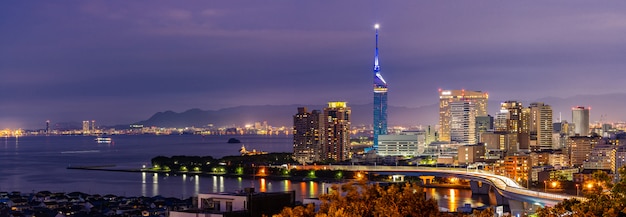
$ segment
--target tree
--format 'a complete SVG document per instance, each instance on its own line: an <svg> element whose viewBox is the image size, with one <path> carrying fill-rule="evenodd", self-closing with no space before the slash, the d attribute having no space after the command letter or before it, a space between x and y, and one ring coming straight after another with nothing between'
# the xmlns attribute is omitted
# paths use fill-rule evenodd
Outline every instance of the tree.
<svg viewBox="0 0 626 217"><path fill-rule="evenodd" d="M591 191L586 196L586 201L580 201L575 199L565 200L553 207L546 207L538 210L538 216L615 216L626 216L626 166L619 169L620 178L617 183L613 184L611 181L611 177L605 172L601 171L597 171L592 174Z"/></svg>
<svg viewBox="0 0 626 217"><path fill-rule="evenodd" d="M416 184L392 185L384 187L377 184L371 185L364 182L350 182L340 185L333 185L331 193L319 196L322 203L318 212L314 211L314 206L310 204L305 207L286 208L280 213L273 216L278 217L296 216L294 217L342 217L383 216L390 217L423 216L436 217L449 215L439 212L437 202L433 199L426 199L423 189ZM488 209L482 212L476 212L474 216L493 216L493 209Z"/></svg>

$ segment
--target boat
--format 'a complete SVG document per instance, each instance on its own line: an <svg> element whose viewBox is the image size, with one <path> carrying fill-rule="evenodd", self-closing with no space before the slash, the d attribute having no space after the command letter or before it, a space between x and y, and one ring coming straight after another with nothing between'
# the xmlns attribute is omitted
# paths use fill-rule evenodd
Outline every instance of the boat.
<svg viewBox="0 0 626 217"><path fill-rule="evenodd" d="M108 144L112 142L112 139L109 137L98 137L94 140L98 143L103 144Z"/></svg>

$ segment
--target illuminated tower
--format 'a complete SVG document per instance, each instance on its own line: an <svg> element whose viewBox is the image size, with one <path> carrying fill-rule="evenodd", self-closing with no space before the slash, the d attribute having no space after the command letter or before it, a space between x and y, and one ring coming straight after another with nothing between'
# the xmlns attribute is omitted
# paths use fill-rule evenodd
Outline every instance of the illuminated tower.
<svg viewBox="0 0 626 217"><path fill-rule="evenodd" d="M378 149L378 135L383 135L387 134L387 84L380 72L380 68L378 56L379 55L378 48L378 33L379 25L377 24L375 25L376 35L375 39L376 43L374 63L373 73L374 71L373 82L374 101L373 104L373 149L376 150Z"/></svg>
<svg viewBox="0 0 626 217"><path fill-rule="evenodd" d="M333 160L339 162L347 160L351 158L350 149L350 123L351 109L348 107L346 102L329 102L328 107L323 110L322 128L324 132L322 132L321 153L321 160Z"/></svg>

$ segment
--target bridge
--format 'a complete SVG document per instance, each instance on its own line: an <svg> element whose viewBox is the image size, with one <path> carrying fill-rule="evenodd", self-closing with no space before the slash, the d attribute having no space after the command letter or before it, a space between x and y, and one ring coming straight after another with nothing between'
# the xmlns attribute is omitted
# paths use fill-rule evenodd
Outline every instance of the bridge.
<svg viewBox="0 0 626 217"><path fill-rule="evenodd" d="M471 189L473 194L487 194L492 190L495 194L498 205L504 205L508 207L512 214L519 213L523 213L527 210L534 211L537 206L553 206L566 199L576 198L582 201L587 200L582 197L571 196L542 192L534 191L524 188L515 181L507 177L494 174L486 171L462 168L430 167L396 166L366 166L356 165L352 166L346 165L313 165L309 166L297 166L303 169L324 169L368 172L383 175L404 175L420 177L426 177L422 180L432 177L454 177L469 180Z"/></svg>

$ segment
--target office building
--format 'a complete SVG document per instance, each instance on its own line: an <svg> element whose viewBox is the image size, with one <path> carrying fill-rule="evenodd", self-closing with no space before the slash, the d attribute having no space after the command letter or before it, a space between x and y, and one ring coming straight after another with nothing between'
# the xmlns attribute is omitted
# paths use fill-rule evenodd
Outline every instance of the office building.
<svg viewBox="0 0 626 217"><path fill-rule="evenodd" d="M567 145L567 151L571 167L572 166L582 166L583 162L589 159L589 155L600 139L600 137L575 136L574 136L568 138Z"/></svg>
<svg viewBox="0 0 626 217"><path fill-rule="evenodd" d="M572 122L574 126L574 134L578 136L588 136L589 134L589 114L590 110L591 109L579 106L577 107L572 108Z"/></svg>
<svg viewBox="0 0 626 217"><path fill-rule="evenodd" d="M322 116L319 110L313 110L312 112L308 112L306 107L299 107L297 114L293 116L293 158L300 163L312 163L320 160L320 154L322 138L324 132L321 127L321 120Z"/></svg>
<svg viewBox="0 0 626 217"><path fill-rule="evenodd" d="M519 151L518 142L518 133L498 132L486 132L481 135L480 143L484 144L487 150L492 151L499 151L503 152L507 155L513 155Z"/></svg>
<svg viewBox="0 0 626 217"><path fill-rule="evenodd" d="M399 135L380 135L379 138L378 151L378 155L383 156L417 156L425 152L425 136L426 136L424 131L418 131L416 132L405 132Z"/></svg>
<svg viewBox="0 0 626 217"><path fill-rule="evenodd" d="M530 138L536 140L535 145L530 149L534 151L552 149L553 147L552 140L553 142L553 130L552 113L552 109L550 106L540 102L530 103L530 123L529 127L530 131Z"/></svg>
<svg viewBox="0 0 626 217"><path fill-rule="evenodd" d="M374 63L373 74L373 91L374 95L373 110L373 149L376 150L378 142L378 136L387 134L387 84L380 72L379 58L378 45L378 33L379 25L377 24L375 25L376 33L376 42Z"/></svg>
<svg viewBox="0 0 626 217"><path fill-rule="evenodd" d="M481 144L477 144L475 145L465 145L458 148L458 163L463 165L472 164L478 162L484 162L485 160L485 151L486 153L485 145Z"/></svg>
<svg viewBox="0 0 626 217"><path fill-rule="evenodd" d="M480 141L481 134L486 132L490 132L494 130L493 124L494 120L492 116L488 115L486 116L477 116L475 125L476 124L475 128L476 134L475 139L476 137L476 141Z"/></svg>
<svg viewBox="0 0 626 217"><path fill-rule="evenodd" d="M475 105L470 101L458 101L449 103L450 111L450 140L456 142L463 144L475 144L476 142L475 138L476 134L475 126L476 127L475 120L476 122L475 113Z"/></svg>
<svg viewBox="0 0 626 217"><path fill-rule="evenodd" d="M351 158L350 147L350 131L351 111L350 107L348 107L346 102L334 101L336 102L329 102L327 108L324 108L322 120L323 138L321 145L321 160L331 160L339 162L347 160Z"/></svg>
<svg viewBox="0 0 626 217"><path fill-rule="evenodd" d="M451 90L439 90L439 97L440 101L439 108L439 130L438 137L439 141L448 142L452 141L451 138L451 108L450 104L454 102L469 102L473 107L473 117L483 116L487 116L487 112L488 94L480 91Z"/></svg>

